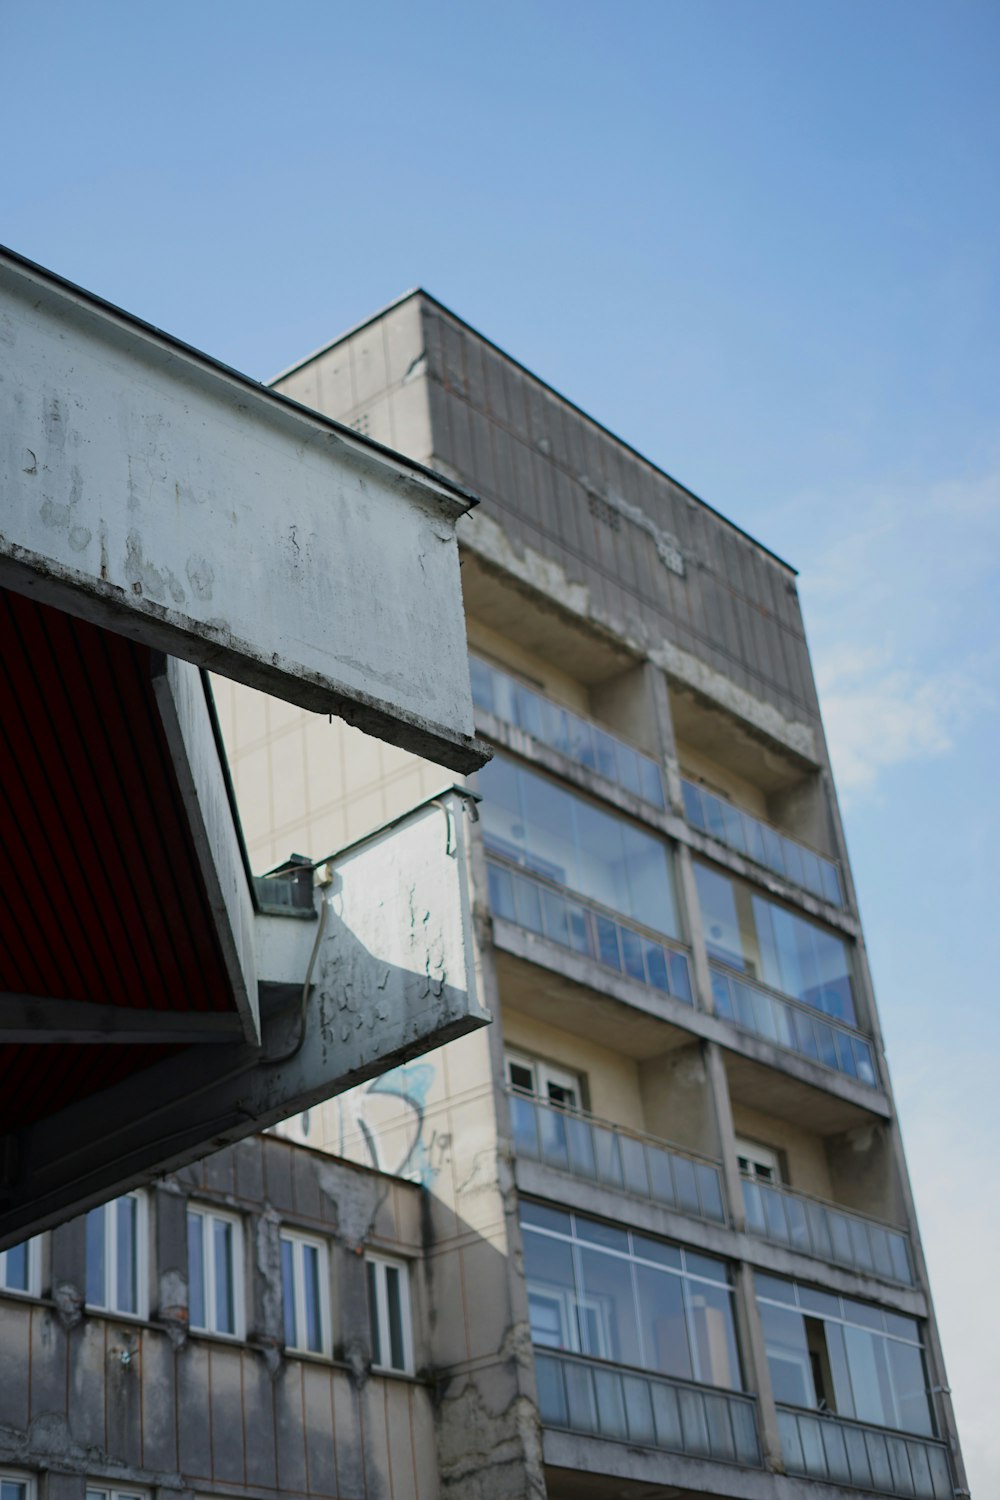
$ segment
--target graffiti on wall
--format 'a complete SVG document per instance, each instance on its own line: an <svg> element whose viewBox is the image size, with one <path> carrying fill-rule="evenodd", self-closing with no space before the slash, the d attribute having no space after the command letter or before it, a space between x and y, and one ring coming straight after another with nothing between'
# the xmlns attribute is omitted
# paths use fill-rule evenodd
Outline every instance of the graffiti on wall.
<svg viewBox="0 0 1000 1500"><path fill-rule="evenodd" d="M362 1140L371 1165L378 1170L400 1176L429 1188L440 1171L450 1144L450 1135L428 1128L427 1101L436 1073L435 1064L425 1061L401 1065L338 1098L339 1134L338 1153L347 1156L357 1155L349 1148L352 1138ZM386 1099L401 1101L403 1108L385 1109Z"/></svg>

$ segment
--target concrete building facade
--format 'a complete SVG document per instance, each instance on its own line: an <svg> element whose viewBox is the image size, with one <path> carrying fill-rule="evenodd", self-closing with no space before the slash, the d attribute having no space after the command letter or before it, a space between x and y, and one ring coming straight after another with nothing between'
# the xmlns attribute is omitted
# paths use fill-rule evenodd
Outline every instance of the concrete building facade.
<svg viewBox="0 0 1000 1500"><path fill-rule="evenodd" d="M520 1497L740 1497L769 1500L876 1495L941 1500L968 1493L792 569L420 291L413 293L278 378L277 389L471 488L483 502L458 527L477 730L496 755L467 785L482 798L472 841L476 981L494 1022L329 1102L152 1189L146 1206L150 1299L116 1322L86 1289L93 1265L110 1266L93 1216L54 1234L24 1289L11 1288L2 1313L44 1394L0 1406L6 1500L27 1500L40 1472L54 1489L145 1494L158 1487L208 1495ZM295 849L318 862L452 783L444 768L232 683L215 694L254 868L276 867ZM161 1387L177 1438L140 1438ZM149 1346L154 1383L122 1396ZM76 1417L85 1383L104 1416ZM129 1439L114 1424L138 1400Z"/></svg>

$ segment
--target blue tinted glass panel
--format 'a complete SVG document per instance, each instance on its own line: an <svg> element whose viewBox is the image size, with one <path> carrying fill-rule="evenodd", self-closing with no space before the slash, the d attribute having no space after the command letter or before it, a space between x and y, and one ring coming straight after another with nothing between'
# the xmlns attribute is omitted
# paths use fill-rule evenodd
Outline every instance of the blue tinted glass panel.
<svg viewBox="0 0 1000 1500"><path fill-rule="evenodd" d="M668 975L666 954L659 945L647 941L644 945L644 954L648 984L667 993L670 988Z"/></svg>
<svg viewBox="0 0 1000 1500"><path fill-rule="evenodd" d="M583 954L592 955L592 950L586 914L583 908L573 902L567 902L566 906L568 921L568 945L575 951Z"/></svg>
<svg viewBox="0 0 1000 1500"><path fill-rule="evenodd" d="M714 1007L716 1014L728 1020L734 1020L734 1011L729 980L724 976L714 971L711 974L712 991Z"/></svg>
<svg viewBox="0 0 1000 1500"><path fill-rule="evenodd" d="M494 711L493 696L493 674L490 668L483 662L473 657L470 661L470 677L472 696L474 704L491 713Z"/></svg>
<svg viewBox="0 0 1000 1500"><path fill-rule="evenodd" d="M138 1250L137 1241L138 1202L135 1198L127 1197L118 1200L112 1207L116 1223L116 1264L117 1286L115 1290L115 1306L119 1311L135 1313L137 1309Z"/></svg>
<svg viewBox="0 0 1000 1500"><path fill-rule="evenodd" d="M89 1211L86 1221L86 1302L102 1308L106 1303L106 1208L102 1207Z"/></svg>
<svg viewBox="0 0 1000 1500"><path fill-rule="evenodd" d="M641 794L652 804L661 808L665 807L662 777L658 764L640 756Z"/></svg>
<svg viewBox="0 0 1000 1500"><path fill-rule="evenodd" d="M733 882L702 864L695 863L694 870L699 902L702 913L706 945L710 955L737 969L745 969L745 965Z"/></svg>
<svg viewBox="0 0 1000 1500"><path fill-rule="evenodd" d="M310 1351L319 1353L322 1349L322 1337L320 1287L320 1254L316 1246L306 1244L302 1246L303 1260L307 1346Z"/></svg>
<svg viewBox="0 0 1000 1500"><path fill-rule="evenodd" d="M13 1247L6 1252L4 1274L4 1284L8 1290L28 1291L29 1285L29 1241Z"/></svg>
<svg viewBox="0 0 1000 1500"><path fill-rule="evenodd" d="M858 1077L860 1081L875 1087L877 1082L872 1051L868 1043L858 1038L854 1038L853 1043L855 1063Z"/></svg>
<svg viewBox="0 0 1000 1500"><path fill-rule="evenodd" d="M620 970L622 961L620 956L618 940L618 925L609 919L596 914L594 920L597 937L598 956L601 963L610 968Z"/></svg>
<svg viewBox="0 0 1000 1500"><path fill-rule="evenodd" d="M280 1242L282 1278L284 1335L286 1347L293 1348L298 1346L298 1340L296 1322L294 1256L294 1245L289 1239L282 1238Z"/></svg>
<svg viewBox="0 0 1000 1500"><path fill-rule="evenodd" d="M508 920L516 920L513 893L512 877L510 872L494 864L488 863L489 900L494 914Z"/></svg>
<svg viewBox="0 0 1000 1500"><path fill-rule="evenodd" d="M643 796L643 788L640 769L640 757L636 751L620 742L616 742L617 778L623 787L637 796Z"/></svg>
<svg viewBox="0 0 1000 1500"><path fill-rule="evenodd" d="M631 977L645 983L645 971L643 961L643 943L641 938L629 929L621 926L620 933L625 971Z"/></svg>
<svg viewBox="0 0 1000 1500"><path fill-rule="evenodd" d="M675 997L693 1004L693 997L691 984L689 963L685 955L671 952L669 958L670 990Z"/></svg>
<svg viewBox="0 0 1000 1500"><path fill-rule="evenodd" d="M596 767L599 773L607 779L613 781L618 780L617 748L615 739L602 730L595 727L593 731L593 735L596 759Z"/></svg>
<svg viewBox="0 0 1000 1500"><path fill-rule="evenodd" d="M187 1217L188 1239L189 1315L191 1326L198 1328L207 1327L206 1310L203 1220L201 1215L189 1212Z"/></svg>
<svg viewBox="0 0 1000 1500"><path fill-rule="evenodd" d="M233 1276L233 1226L228 1222L215 1219L211 1221L211 1231L215 1280L215 1331L235 1334L235 1306Z"/></svg>
<svg viewBox="0 0 1000 1500"><path fill-rule="evenodd" d="M840 907L843 903L843 894L838 870L833 864L825 860L821 860L822 893L830 903Z"/></svg>
<svg viewBox="0 0 1000 1500"><path fill-rule="evenodd" d="M369 1327L373 1362L377 1365L383 1364L378 1312L377 1277L376 1268L373 1262L366 1261L366 1275L369 1317Z"/></svg>
<svg viewBox="0 0 1000 1500"><path fill-rule="evenodd" d="M542 933L541 899L540 887L531 881L522 879L514 879L514 897L516 920L520 925L536 933Z"/></svg>
<svg viewBox="0 0 1000 1500"><path fill-rule="evenodd" d="M565 947L570 946L566 903L563 897L547 890L541 891L543 924L545 935L553 941Z"/></svg>
<svg viewBox="0 0 1000 1500"><path fill-rule="evenodd" d="M706 822L703 809L701 791L696 785L684 780L682 784L682 795L686 819L693 826L702 830L706 829Z"/></svg>

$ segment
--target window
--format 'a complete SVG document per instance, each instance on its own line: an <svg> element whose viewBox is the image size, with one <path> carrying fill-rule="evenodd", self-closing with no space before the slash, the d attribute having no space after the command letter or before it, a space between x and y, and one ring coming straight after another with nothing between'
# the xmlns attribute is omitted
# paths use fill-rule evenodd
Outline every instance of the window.
<svg viewBox="0 0 1000 1500"><path fill-rule="evenodd" d="M695 861L694 870L709 956L795 999L853 1027L857 1025L850 971L849 947L836 934L753 892L750 887Z"/></svg>
<svg viewBox="0 0 1000 1500"><path fill-rule="evenodd" d="M772 1148L738 1137L736 1141L737 1159L741 1174L753 1180L769 1184L779 1184L783 1181L779 1153Z"/></svg>
<svg viewBox="0 0 1000 1500"><path fill-rule="evenodd" d="M86 1303L91 1308L143 1318L148 1314L147 1202L142 1193L130 1193L90 1211L86 1217Z"/></svg>
<svg viewBox="0 0 1000 1500"><path fill-rule="evenodd" d="M505 1060L508 1081L512 1089L522 1093L531 1094L559 1107L576 1110L582 1106L581 1080L579 1076L525 1055L508 1052Z"/></svg>
<svg viewBox="0 0 1000 1500"><path fill-rule="evenodd" d="M85 1500L148 1500L148 1492L140 1489L128 1489L99 1487L87 1485Z"/></svg>
<svg viewBox="0 0 1000 1500"><path fill-rule="evenodd" d="M728 1269L724 1262L585 1217L526 1202L521 1204L525 1266L533 1343L542 1347L557 1348L729 1389L742 1388Z"/></svg>
<svg viewBox="0 0 1000 1500"><path fill-rule="evenodd" d="M756 1277L757 1295L775 1399L789 1405L829 1411L848 1418L930 1437L934 1433L919 1327L913 1319L863 1303L758 1273Z"/></svg>
<svg viewBox="0 0 1000 1500"><path fill-rule="evenodd" d="M0 1500L34 1500L35 1487L32 1475L9 1471L1 1471L0 1476Z"/></svg>
<svg viewBox="0 0 1000 1500"><path fill-rule="evenodd" d="M288 1350L326 1355L330 1352L329 1269L327 1246L320 1241L290 1232L282 1232L280 1238L283 1296L285 1345Z"/></svg>
<svg viewBox="0 0 1000 1500"><path fill-rule="evenodd" d="M38 1296L40 1288L40 1239L35 1237L0 1253L0 1290Z"/></svg>
<svg viewBox="0 0 1000 1500"><path fill-rule="evenodd" d="M372 1350L373 1368L412 1374L413 1366L408 1279L408 1269L405 1263L381 1257L367 1257L366 1262L367 1284Z"/></svg>
<svg viewBox="0 0 1000 1500"><path fill-rule="evenodd" d="M485 797L480 812L486 847L528 870L658 932L678 937L679 928L669 848L665 843L624 819L606 811L550 780L498 754L479 774L478 788Z"/></svg>
<svg viewBox="0 0 1000 1500"><path fill-rule="evenodd" d="M236 1217L207 1208L188 1209L189 1319L191 1330L243 1337L243 1275L241 1223Z"/></svg>

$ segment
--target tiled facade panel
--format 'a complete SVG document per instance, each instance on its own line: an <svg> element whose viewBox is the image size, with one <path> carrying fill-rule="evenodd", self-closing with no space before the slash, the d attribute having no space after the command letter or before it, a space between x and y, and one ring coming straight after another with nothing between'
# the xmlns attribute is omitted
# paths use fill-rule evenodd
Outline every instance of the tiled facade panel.
<svg viewBox="0 0 1000 1500"><path fill-rule="evenodd" d="M794 583L790 571L769 560L756 545L535 380L428 301L421 300L434 455L479 493L512 540L559 562L571 581L586 583L600 616L651 643L665 637L792 719L817 719L817 703ZM663 567L653 537L614 507L616 499L637 508L677 541L686 563L683 579Z"/></svg>
<svg viewBox="0 0 1000 1500"><path fill-rule="evenodd" d="M413 1258L420 1249L419 1193L411 1185L354 1169L274 1137L256 1137L199 1162L149 1190L152 1283L162 1288L148 1322L80 1310L85 1275L80 1221L53 1232L51 1262L59 1296L51 1298L48 1273L41 1298L0 1295L0 1466L38 1473L54 1465L80 1478L74 1500L82 1500L84 1480L134 1489L360 1500L437 1496L438 1490L434 1421L429 1388L416 1381L375 1376L367 1369L367 1313L362 1252L372 1240L379 1251ZM247 1330L245 1341L188 1333L162 1289L185 1263L185 1214L188 1201L236 1215L243 1229ZM264 1253L283 1224L327 1242L331 1263L334 1358L301 1358L281 1353L280 1275Z"/></svg>

